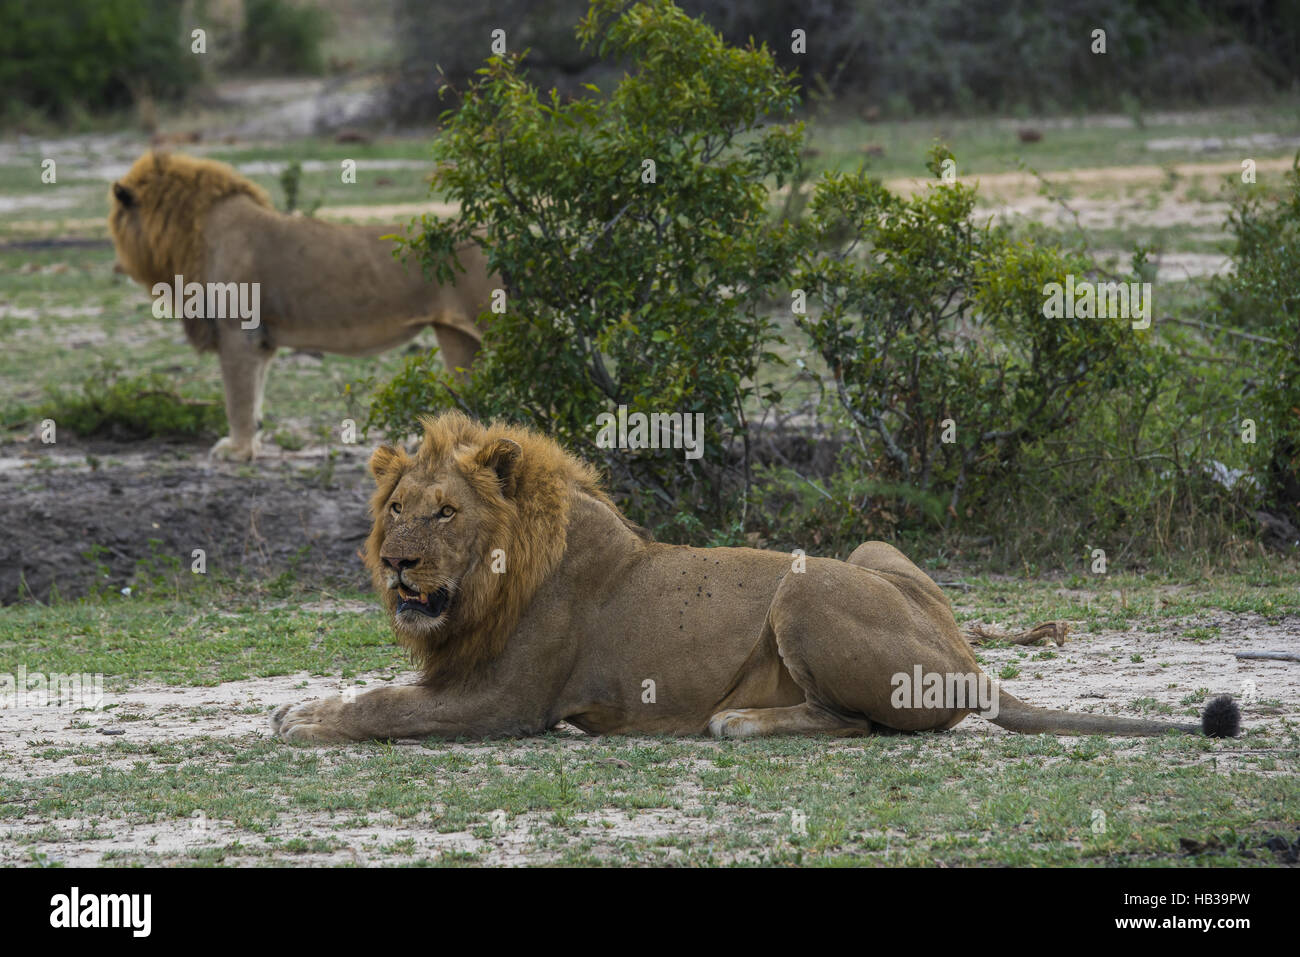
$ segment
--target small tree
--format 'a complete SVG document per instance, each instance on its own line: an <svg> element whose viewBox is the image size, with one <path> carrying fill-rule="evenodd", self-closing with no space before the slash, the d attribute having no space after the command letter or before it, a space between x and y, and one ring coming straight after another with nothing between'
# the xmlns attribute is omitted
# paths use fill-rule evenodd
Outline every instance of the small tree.
<svg viewBox="0 0 1300 957"><path fill-rule="evenodd" d="M460 218L446 223L426 216L409 246L441 282L454 277L448 253L460 242L477 241L504 278L504 312L492 312L483 357L462 389L418 357L376 397L371 421L398 432L408 431L417 414L454 403L475 415L527 421L610 468L643 519L702 508L720 518L745 499L729 492L748 481L747 409L773 397L758 384L758 369L779 337L759 307L767 287L785 283L797 244L797 228L774 222L767 208L770 187L782 185L798 168L803 126L767 125L797 104L794 80L776 68L767 50L728 48L714 31L665 0L594 0L577 33L583 45L629 64L629 71L606 98L593 86L586 96L565 101L554 91L542 97L524 76L522 55L492 57L466 92L436 144L434 187L460 204ZM687 463L681 450L611 450L598 447L598 416L624 406L631 413L704 413L704 457Z"/></svg>
<svg viewBox="0 0 1300 957"><path fill-rule="evenodd" d="M89 110L118 109L132 105L143 96L177 100L200 79L199 59L190 53L189 32L183 28L183 5L166 0L10 0L0 6L0 88L4 93L3 109L21 103L61 118L79 108Z"/></svg>
<svg viewBox="0 0 1300 957"><path fill-rule="evenodd" d="M1258 435L1253 448L1258 450L1257 467L1267 475L1273 505L1284 508L1295 518L1300 512L1300 154L1296 156L1279 195L1271 196L1258 186L1240 187L1227 223L1236 240L1233 272L1217 285L1218 311L1226 325L1252 330L1239 340L1254 353L1250 361L1259 372L1250 397L1260 413L1249 417L1246 405L1242 416L1257 420Z"/></svg>
<svg viewBox="0 0 1300 957"><path fill-rule="evenodd" d="M810 226L819 241L804 254L797 281L824 309L799 321L826 362L835 393L855 439L855 462L883 493L920 507L945 525L986 490L990 480L1014 475L1019 449L1069 424L1082 408L1121 384L1140 391L1149 387L1141 340L1126 319L1043 316L1047 284L1096 277L1091 262L1053 247L1012 241L1004 231L974 222L975 189L957 181L933 185L909 199L896 196L865 174L827 174L817 186L810 207ZM937 177L952 155L936 146L928 164Z"/></svg>

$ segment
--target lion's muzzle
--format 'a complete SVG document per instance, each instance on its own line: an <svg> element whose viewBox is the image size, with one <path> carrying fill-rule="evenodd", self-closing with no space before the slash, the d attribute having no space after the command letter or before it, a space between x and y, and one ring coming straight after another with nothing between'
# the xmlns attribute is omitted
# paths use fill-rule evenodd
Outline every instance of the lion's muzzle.
<svg viewBox="0 0 1300 957"><path fill-rule="evenodd" d="M399 581L396 586L400 600L396 610L398 615L408 611L415 612L434 619L440 618L446 610L451 598L449 589L442 587L431 593L413 591L407 588Z"/></svg>

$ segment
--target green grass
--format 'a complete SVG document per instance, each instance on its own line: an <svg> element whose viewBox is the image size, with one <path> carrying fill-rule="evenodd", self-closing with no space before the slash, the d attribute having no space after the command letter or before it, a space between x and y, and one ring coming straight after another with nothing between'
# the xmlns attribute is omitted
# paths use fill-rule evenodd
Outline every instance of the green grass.
<svg viewBox="0 0 1300 957"><path fill-rule="evenodd" d="M42 420L49 419L83 437L109 435L130 440L157 437L219 437L226 432L226 418L220 400L195 401L182 398L171 389L167 378L158 372L148 376L128 376L112 364L105 364L84 379L80 389L53 389L48 401L35 412Z"/></svg>
<svg viewBox="0 0 1300 957"><path fill-rule="evenodd" d="M129 598L111 594L76 601L56 600L47 605L27 603L0 608L0 673L13 673L20 664L33 671L102 673L119 688L140 681L171 684L204 684L304 671L347 676L370 670L407 667L370 595L320 595L292 582L296 576L258 586L242 583L200 581L187 573L169 577L164 569L156 569ZM1022 627L1048 620L1069 620L1081 634L1143 626L1157 630L1178 630L1188 641L1209 642L1217 638L1219 628L1185 624L1211 612L1253 613L1270 623L1300 612L1300 569L1258 562L1252 571L1221 572L1208 584L1189 566L1158 578L1137 575L1077 576L1058 580L964 575L957 570L930 573L942 581L962 580L973 589L952 594L958 620L968 625L977 621ZM305 601L341 598L372 603L373 612L305 611L298 607Z"/></svg>
<svg viewBox="0 0 1300 957"><path fill-rule="evenodd" d="M1136 623L1160 624L1218 610L1236 613L1253 613L1272 621L1300 612L1300 570L1293 563L1256 559L1236 571L1218 570L1210 577L1193 562L1170 563L1156 573L1114 573L1103 576L1076 574L1057 581L1011 577L963 576L957 571L948 573L931 570L930 574L941 580L959 580L973 586L973 590L953 597L959 621L992 620L1033 622L1059 619L1073 622L1081 632L1127 628ZM1210 629L1193 629L1187 634L1194 638L1205 637Z"/></svg>
<svg viewBox="0 0 1300 957"><path fill-rule="evenodd" d="M1136 754L1102 738L1070 743L1047 737L884 737L851 743L785 739L728 745L694 740L549 737L477 748L432 742L421 748L368 745L329 751L292 749L274 743L211 739L147 744L118 741L95 748L63 749L53 756L88 766L34 781L0 781L0 824L26 813L50 822L77 821L84 835L202 818L239 838L157 857L145 846L117 854L105 863L270 863L359 843L382 863L471 863L489 857L507 833L533 861L564 864L965 865L1237 865L1273 863L1258 846L1267 833L1282 831L1300 814L1300 786L1278 764L1297 752L1294 731L1280 739L1219 742L1172 737L1145 742ZM17 849L39 842L47 856L73 837L49 827L10 835ZM1179 838L1222 843L1223 851L1197 856L1180 854ZM458 835L458 853L442 858L437 835ZM32 742L28 751L41 757L48 748Z"/></svg>
<svg viewBox="0 0 1300 957"><path fill-rule="evenodd" d="M74 603L28 604L0 608L0 673L15 673L20 665L31 671L104 674L109 688L144 682L178 685L201 685L304 671L349 676L365 671L407 668L405 659L395 646L377 605L372 612L306 612L251 588L173 599L108 596ZM242 600L235 592L247 590L249 597Z"/></svg>
<svg viewBox="0 0 1300 957"><path fill-rule="evenodd" d="M513 860L557 864L966 865L1243 865L1276 863L1259 845L1300 816L1300 783L1292 772L1300 751L1300 729L1285 719L1229 742L1171 736L1144 740L967 734L717 742L702 739L594 738L556 734L518 741L298 749L249 735L186 738L153 730L153 720L121 703L102 715L72 714L70 726L88 729L106 720L128 733L99 743L55 743L28 732L0 741L0 860L51 865L95 835L182 833L199 813L210 829L177 846L143 837L102 857L105 865L285 864L299 861L457 866ZM261 587L217 582L172 590L147 584L137 595L0 608L0 671L103 672L110 699L140 682L188 687L300 672L351 677L363 672L408 670L376 605L364 595L328 596L285 581ZM1300 576L1264 565L1206 580L1191 566L1157 579L1127 575L1061 579L965 577L973 589L958 594L959 616L1019 625L1049 617L1069 618L1085 631L1109 627L1181 632L1185 641L1212 640L1209 629L1187 628L1186 620L1216 612L1255 613L1270 621L1300 612ZM1209 692L1188 684L1177 706L1148 697L1126 702L1132 710L1159 716L1195 712ZM198 734L222 713L196 694L177 698L179 713ZM1014 649L1002 677L1024 677L1033 662L1071 653L1067 648ZM1217 846L1211 853L1184 855L1181 838ZM349 610L307 610L306 602L342 599ZM251 703L237 712L259 720L272 705Z"/></svg>
<svg viewBox="0 0 1300 957"><path fill-rule="evenodd" d="M1147 144L1160 139L1246 136L1266 130L1282 136L1300 136L1300 115L1293 100L1280 100L1274 103L1238 108L1201 111L1189 117L1148 117L1144 126L1102 126L1063 116L1061 129L1028 119L1003 124L989 118L938 117L872 123L832 110L825 120L810 121L811 146L822 154L812 159L813 168L853 169L864 160L874 174L884 177L928 177L924 163L927 149L937 138L947 143L956 154L959 176L1016 171L1021 161L1042 172L1074 168L1226 161L1249 157L1257 159L1292 155L1296 150L1231 147L1211 152L1192 146L1153 151ZM1018 139L1018 127L1035 127L1044 134L1041 142L1025 144ZM884 147L884 156L868 156L863 149L868 146Z"/></svg>

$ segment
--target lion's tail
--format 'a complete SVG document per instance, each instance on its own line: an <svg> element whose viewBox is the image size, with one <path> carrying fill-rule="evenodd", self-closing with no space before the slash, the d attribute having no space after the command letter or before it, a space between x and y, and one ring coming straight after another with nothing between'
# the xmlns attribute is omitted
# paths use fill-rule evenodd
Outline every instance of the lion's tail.
<svg viewBox="0 0 1300 957"><path fill-rule="evenodd" d="M1236 737L1240 729L1240 709L1229 695L1218 696L1207 703L1199 725L1113 716L1086 714L1037 707L1020 700L1003 689L999 689L999 709L996 717L986 717L999 726L1018 733L1146 735L1159 735L1173 731L1190 734L1201 734L1211 737Z"/></svg>

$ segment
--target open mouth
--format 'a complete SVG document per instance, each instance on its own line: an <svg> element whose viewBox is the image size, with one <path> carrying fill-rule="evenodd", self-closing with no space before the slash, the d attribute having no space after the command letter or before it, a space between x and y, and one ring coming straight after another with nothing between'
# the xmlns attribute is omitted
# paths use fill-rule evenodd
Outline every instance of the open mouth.
<svg viewBox="0 0 1300 957"><path fill-rule="evenodd" d="M397 589L400 599L397 612L413 611L435 619L441 617L450 602L450 592L444 587L432 593L416 592L409 590L403 585L399 583Z"/></svg>

